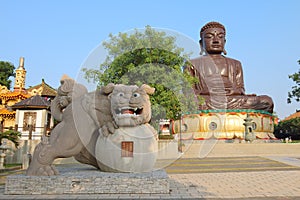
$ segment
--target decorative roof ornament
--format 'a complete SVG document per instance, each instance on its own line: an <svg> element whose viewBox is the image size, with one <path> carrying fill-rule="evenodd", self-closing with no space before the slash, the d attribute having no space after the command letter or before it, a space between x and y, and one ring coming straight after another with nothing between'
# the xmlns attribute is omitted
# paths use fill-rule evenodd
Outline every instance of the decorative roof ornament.
<svg viewBox="0 0 300 200"><path fill-rule="evenodd" d="M21 91L25 90L25 85L26 71L24 67L24 57L20 57L19 64L19 65L18 69L14 70L16 71L15 83L14 84L14 91Z"/></svg>

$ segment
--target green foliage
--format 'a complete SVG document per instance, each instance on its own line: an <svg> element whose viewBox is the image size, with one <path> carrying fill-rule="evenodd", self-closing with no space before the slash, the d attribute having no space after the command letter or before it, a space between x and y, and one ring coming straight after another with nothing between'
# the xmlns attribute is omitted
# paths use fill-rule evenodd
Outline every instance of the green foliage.
<svg viewBox="0 0 300 200"><path fill-rule="evenodd" d="M6 164L7 163L4 164L5 168L14 168L19 167L21 170L22 166L22 163L18 163Z"/></svg>
<svg viewBox="0 0 300 200"><path fill-rule="evenodd" d="M183 71L183 66L187 65L188 55L183 54L184 49L176 46L176 38L171 36L167 36L165 32L156 31L148 25L143 33L135 29L134 34L121 33L117 36L110 35L110 41L102 43L108 51L108 55L105 61L101 65L99 69L82 69L85 73L85 78L91 81L97 82L101 86L109 84L107 83L138 85L145 83L155 88L155 94L150 97L152 106L152 118L157 119L166 118L175 119L179 117L182 112L197 110L200 97L195 97L191 86L198 80Z"/></svg>
<svg viewBox="0 0 300 200"><path fill-rule="evenodd" d="M172 135L159 135L159 139L162 140L173 140L174 138L174 136Z"/></svg>
<svg viewBox="0 0 300 200"><path fill-rule="evenodd" d="M19 138L21 137L21 133L17 131L11 130L7 130L9 131L6 131L2 133L0 133L0 145L2 145L3 139L5 139L9 140L14 143L15 147L18 148L19 144Z"/></svg>
<svg viewBox="0 0 300 200"><path fill-rule="evenodd" d="M13 64L9 62L1 61L0 62L0 84L6 86L9 90L11 85L11 80L8 79L12 76L14 76L14 70L15 68Z"/></svg>
<svg viewBox="0 0 300 200"><path fill-rule="evenodd" d="M280 121L278 125L275 125L274 130L274 135L277 136L275 137L280 139L284 138L291 137L292 140L299 140L300 138L300 118L298 117L299 118L294 118L289 120L281 121Z"/></svg>
<svg viewBox="0 0 300 200"><path fill-rule="evenodd" d="M296 100L298 103L300 100L300 68L298 72L291 75L289 75L289 78L293 80L296 84L296 85L292 87L292 91L288 92L288 97L287 102L290 103L291 103L292 99ZM299 65L300 64L300 60L298 60Z"/></svg>

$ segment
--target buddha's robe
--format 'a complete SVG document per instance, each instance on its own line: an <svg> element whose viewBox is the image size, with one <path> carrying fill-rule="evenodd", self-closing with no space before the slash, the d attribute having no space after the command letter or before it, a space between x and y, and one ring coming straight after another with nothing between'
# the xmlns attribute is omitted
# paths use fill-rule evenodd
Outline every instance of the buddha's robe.
<svg viewBox="0 0 300 200"><path fill-rule="evenodd" d="M249 109L264 110L273 113L273 103L272 99L268 96L264 95L258 96L254 94L246 95L245 92L243 77L243 73L241 63L237 60L229 58L222 56L218 56L213 58L213 60L211 56L201 56L201 57L191 60L192 66L188 68L192 76L194 76L200 81L194 85L194 90L196 95L199 95L205 99L205 104L200 106L199 109L203 110L212 109Z"/></svg>

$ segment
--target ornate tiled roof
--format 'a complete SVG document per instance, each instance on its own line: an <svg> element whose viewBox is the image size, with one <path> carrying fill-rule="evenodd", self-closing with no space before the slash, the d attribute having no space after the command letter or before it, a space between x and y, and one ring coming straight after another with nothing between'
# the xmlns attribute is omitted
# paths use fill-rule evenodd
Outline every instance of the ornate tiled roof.
<svg viewBox="0 0 300 200"><path fill-rule="evenodd" d="M17 111L8 110L7 108L3 108L1 109L0 110L0 116L1 120L14 120L16 112Z"/></svg>
<svg viewBox="0 0 300 200"><path fill-rule="evenodd" d="M12 109L26 109L30 108L37 109L46 109L50 108L51 103L47 97L41 97L40 95L36 95L24 100L17 103L12 106Z"/></svg>
<svg viewBox="0 0 300 200"><path fill-rule="evenodd" d="M30 97L31 95L30 96L27 92L23 91L11 91L13 92L9 92L0 94L0 98L3 99L25 99Z"/></svg>
<svg viewBox="0 0 300 200"><path fill-rule="evenodd" d="M284 121L299 117L300 117L300 110L297 110L297 111L284 119L281 121Z"/></svg>
<svg viewBox="0 0 300 200"><path fill-rule="evenodd" d="M27 89L28 93L32 95L33 97L33 95L37 95L51 97L55 97L57 94L56 90L46 83L45 83L44 79L42 79L42 83L38 85L31 87Z"/></svg>
<svg viewBox="0 0 300 200"><path fill-rule="evenodd" d="M15 111L11 111L5 108L1 108L3 109L0 109L0 115L14 115L15 113Z"/></svg>

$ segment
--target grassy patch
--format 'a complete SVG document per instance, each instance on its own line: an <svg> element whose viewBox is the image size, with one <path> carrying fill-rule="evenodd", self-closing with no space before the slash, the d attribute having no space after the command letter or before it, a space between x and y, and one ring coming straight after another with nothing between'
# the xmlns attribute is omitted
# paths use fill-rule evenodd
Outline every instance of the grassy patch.
<svg viewBox="0 0 300 200"><path fill-rule="evenodd" d="M174 136L172 135L159 135L159 139L166 140L173 140L174 138Z"/></svg>
<svg viewBox="0 0 300 200"><path fill-rule="evenodd" d="M22 164L18 163L14 163L12 164L5 164L4 167L7 168L20 166L21 168Z"/></svg>
<svg viewBox="0 0 300 200"><path fill-rule="evenodd" d="M291 144L292 143L300 143L300 140L292 140Z"/></svg>

